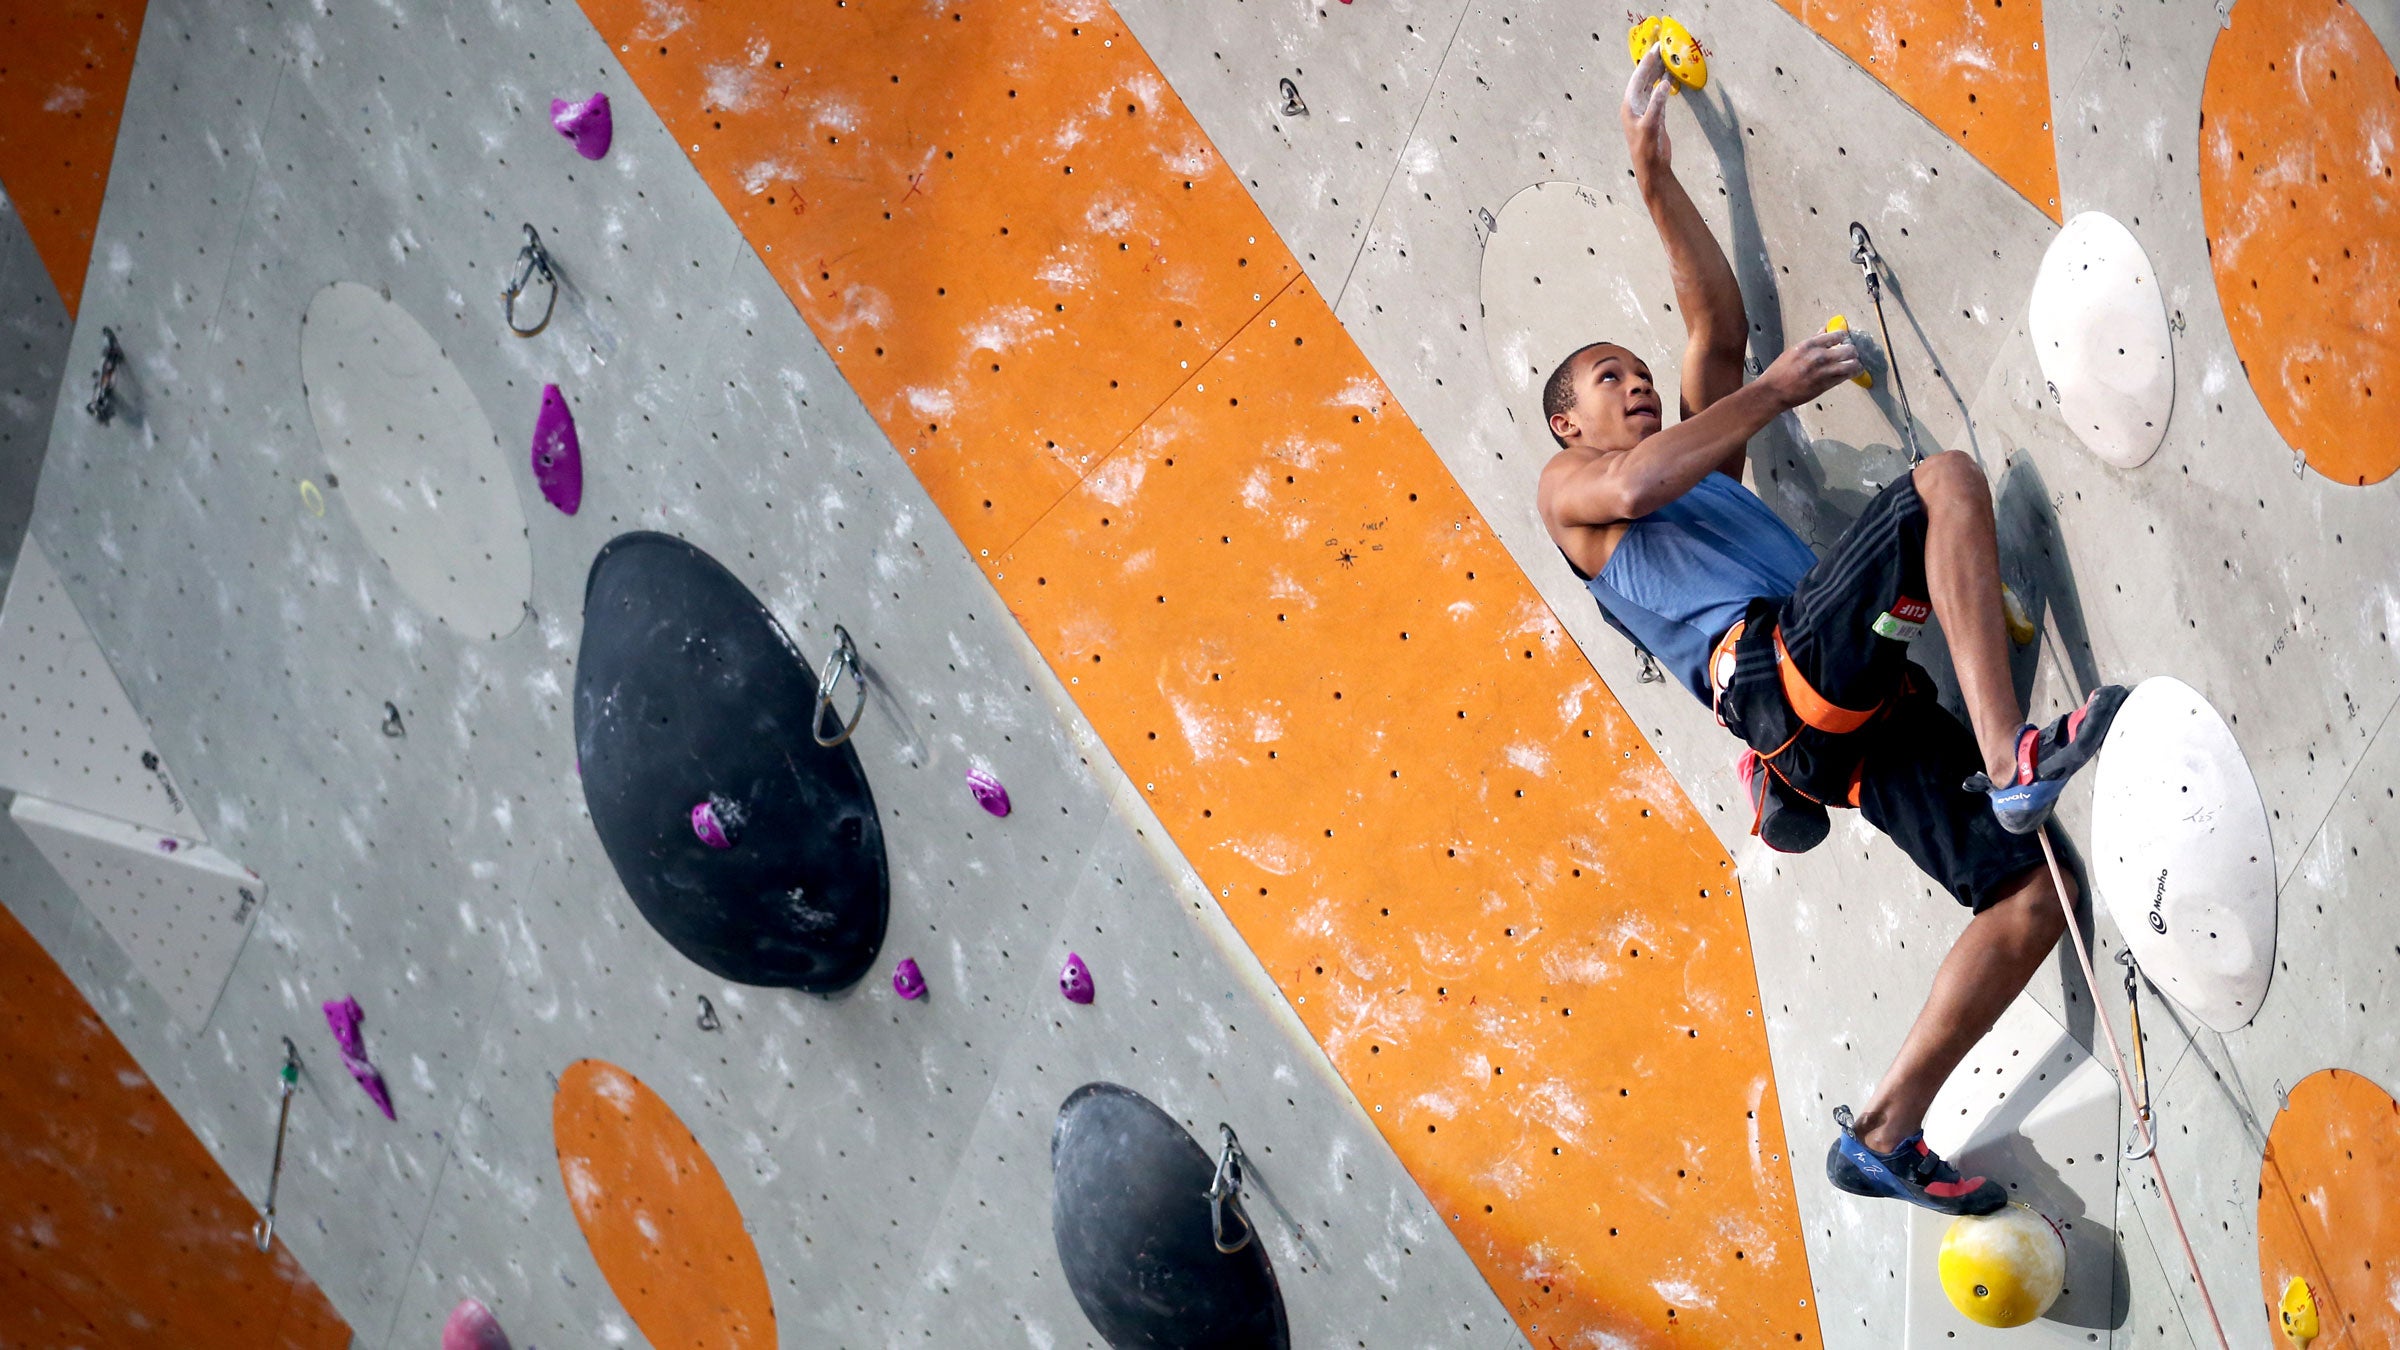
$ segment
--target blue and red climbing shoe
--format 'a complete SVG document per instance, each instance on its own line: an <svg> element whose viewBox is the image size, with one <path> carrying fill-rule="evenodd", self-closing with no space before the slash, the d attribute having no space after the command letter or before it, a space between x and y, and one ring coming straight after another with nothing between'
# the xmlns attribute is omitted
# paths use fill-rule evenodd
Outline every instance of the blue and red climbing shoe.
<svg viewBox="0 0 2400 1350"><path fill-rule="evenodd" d="M1962 784L1963 790L1988 793L2001 827L2014 834L2031 834L2049 817L2069 777L2096 757L2117 711L2130 691L2123 685L2104 685L2094 689L2081 706L2039 730L2027 723L2018 734L2014 781L1996 785L1985 773L1975 773Z"/></svg>
<svg viewBox="0 0 2400 1350"><path fill-rule="evenodd" d="M1954 1166L1930 1151L1920 1133L1912 1134L1888 1154L1869 1149L1853 1132L1853 1119L1848 1106L1837 1107L1834 1118L1841 1131L1827 1155L1827 1178L1837 1189L1860 1196L1900 1199L1948 1215L1980 1215L1996 1211L2008 1204L2005 1187L1982 1176L1962 1178Z"/></svg>

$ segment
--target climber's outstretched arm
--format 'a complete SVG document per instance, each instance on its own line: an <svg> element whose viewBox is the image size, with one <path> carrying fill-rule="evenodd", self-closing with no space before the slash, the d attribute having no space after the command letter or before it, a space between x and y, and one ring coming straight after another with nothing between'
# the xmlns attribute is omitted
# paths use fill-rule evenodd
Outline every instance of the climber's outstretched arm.
<svg viewBox="0 0 2400 1350"><path fill-rule="evenodd" d="M1688 333L1681 367L1682 417L1691 417L1742 385L1748 326L1738 282L1719 245L1673 171L1664 115L1671 88L1659 50L1655 48L1636 66L1621 107L1621 120L1635 177L1667 253L1677 302ZM1742 468L1738 449L1726 471L1738 478Z"/></svg>

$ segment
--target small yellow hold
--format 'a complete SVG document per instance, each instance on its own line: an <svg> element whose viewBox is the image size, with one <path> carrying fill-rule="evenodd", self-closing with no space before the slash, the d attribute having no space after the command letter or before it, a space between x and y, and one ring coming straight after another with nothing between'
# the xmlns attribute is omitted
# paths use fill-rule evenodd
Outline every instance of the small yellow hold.
<svg viewBox="0 0 2400 1350"><path fill-rule="evenodd" d="M321 493L312 480L302 479L299 486L299 492L304 506L314 516L321 518L325 512L325 506Z"/></svg>
<svg viewBox="0 0 2400 1350"><path fill-rule="evenodd" d="M1826 332L1849 331L1845 315L1835 314L1827 323L1822 331ZM1859 374L1851 377L1851 382L1862 388L1873 388L1873 381L1871 373L1862 369Z"/></svg>
<svg viewBox="0 0 2400 1350"><path fill-rule="evenodd" d="M2280 1306L2280 1322L2285 1334L2298 1350L2308 1350L2311 1341L2320 1334L2319 1320L2312 1293L2305 1281L2295 1276L2290 1279L2282 1296Z"/></svg>
<svg viewBox="0 0 2400 1350"><path fill-rule="evenodd" d="M2004 582L2002 586L2002 597L2006 626L2012 641L2019 646L2029 645L2037 638L2038 630L2021 599L2013 589Z"/></svg>
<svg viewBox="0 0 2400 1350"><path fill-rule="evenodd" d="M1629 30L1628 45L1631 58L1637 65L1654 45L1663 45L1663 56L1678 93L1682 87L1704 88L1707 78L1706 54L1700 44L1678 20L1663 14L1638 19Z"/></svg>

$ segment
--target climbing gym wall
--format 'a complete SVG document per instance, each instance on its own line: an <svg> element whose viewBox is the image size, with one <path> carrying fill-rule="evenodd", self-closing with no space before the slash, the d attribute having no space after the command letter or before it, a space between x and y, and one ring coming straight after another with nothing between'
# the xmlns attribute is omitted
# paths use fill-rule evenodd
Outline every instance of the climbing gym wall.
<svg viewBox="0 0 2400 1350"><path fill-rule="evenodd" d="M156 1094L110 1111L186 1148L205 1275L274 1289L290 1343L772 1345L2216 1344L2101 1035L2140 1036L2161 1165L2234 1344L2261 1343L2301 1280L2328 1345L2379 1345L2375 1186L2400 1058L2380 996L2400 963L2383 821L2400 775L2390 463L2374 401L2393 335L2392 10L2319 0L2145 6L1743 0L1684 11L1711 71L1668 110L1676 164L1743 281L1754 371L1838 311L1867 337L1874 388L1834 390L1753 441L1753 485L1819 548L1920 450L1966 450L1993 482L2005 577L2034 629L2012 660L2034 717L2148 676L2130 730L2061 814L2103 977L2099 1006L2062 950L1935 1100L1927 1136L2059 1224L2065 1291L2031 1327L1999 1333L1960 1318L1936 1269L1945 1224L1826 1185L1833 1107L1864 1104L1964 916L1853 817L1805 857L1751 839L1722 730L1603 624L1535 518L1543 375L1584 340L1627 341L1672 384L1682 321L1614 121L1628 66L1622 18L1553 4L555 4L449 10L164 0L140 10L8 8L0 435L10 580L0 656L43 671L0 688L0 897L52 960L56 1033L21 1019L10 1072L32 1082L106 1025ZM272 1185L280 1263L244 1244ZM256 1343L194 1324L174 1344Z"/></svg>

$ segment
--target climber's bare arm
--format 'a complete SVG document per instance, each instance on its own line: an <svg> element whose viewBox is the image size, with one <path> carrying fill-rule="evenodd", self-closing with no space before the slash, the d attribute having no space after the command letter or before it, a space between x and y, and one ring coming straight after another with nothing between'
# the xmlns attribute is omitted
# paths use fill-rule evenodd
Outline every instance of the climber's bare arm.
<svg viewBox="0 0 2400 1350"><path fill-rule="evenodd" d="M1637 65L1619 112L1635 177L1669 259L1672 282L1688 335L1681 365L1681 416L1691 418L1742 386L1748 324L1738 282L1722 250L1674 172L1664 118L1671 87L1659 50L1655 48ZM1714 466L1739 479L1745 447L1737 442L1724 463Z"/></svg>
<svg viewBox="0 0 2400 1350"><path fill-rule="evenodd" d="M1736 388L1702 410L1647 437L1628 450L1599 454L1560 471L1556 480L1546 483L1547 511L1563 526L1603 527L1640 518L1680 496L1731 459L1737 462L1750 438L1783 412L1806 403L1863 368L1846 332L1813 334L1786 352L1756 380Z"/></svg>

